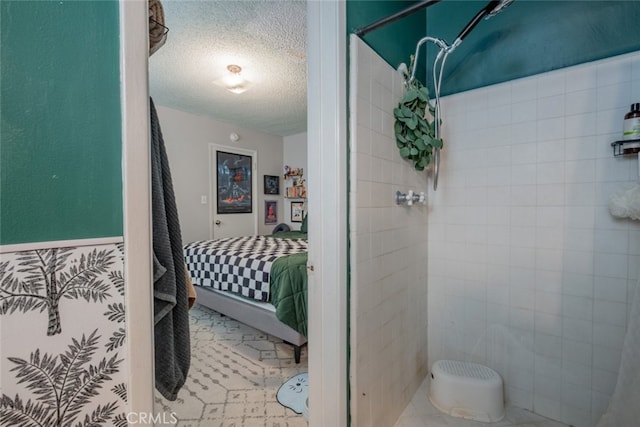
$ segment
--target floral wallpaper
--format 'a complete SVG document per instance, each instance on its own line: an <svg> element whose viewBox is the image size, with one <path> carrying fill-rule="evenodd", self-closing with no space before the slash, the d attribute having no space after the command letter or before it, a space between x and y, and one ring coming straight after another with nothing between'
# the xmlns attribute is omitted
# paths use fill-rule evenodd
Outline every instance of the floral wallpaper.
<svg viewBox="0 0 640 427"><path fill-rule="evenodd" d="M4 254L0 257L0 335L2 339L0 349L0 426L24 427L39 426L55 427L62 426L127 426L126 413L127 406L124 286L123 270L124 258L122 243L101 246L42 249Z"/></svg>

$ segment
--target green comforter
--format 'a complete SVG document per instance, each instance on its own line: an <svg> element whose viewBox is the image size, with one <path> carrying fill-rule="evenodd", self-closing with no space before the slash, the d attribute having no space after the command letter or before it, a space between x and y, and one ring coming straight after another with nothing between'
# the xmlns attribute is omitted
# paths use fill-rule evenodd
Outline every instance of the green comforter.
<svg viewBox="0 0 640 427"><path fill-rule="evenodd" d="M307 259L307 253L300 253L279 258L272 264L270 272L270 302L276 307L276 316L279 320L305 336L307 336L307 273L306 269ZM278 233L271 237L294 238L306 238L306 233L294 232Z"/></svg>

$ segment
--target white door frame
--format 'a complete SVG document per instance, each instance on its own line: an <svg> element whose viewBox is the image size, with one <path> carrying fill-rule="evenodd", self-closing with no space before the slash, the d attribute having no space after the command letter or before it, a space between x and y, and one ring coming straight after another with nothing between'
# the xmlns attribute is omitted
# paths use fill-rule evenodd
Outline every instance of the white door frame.
<svg viewBox="0 0 640 427"><path fill-rule="evenodd" d="M347 94L346 90L347 74L346 1L307 1L308 93L307 97L308 149L308 161L309 205L309 282L308 301L309 331L309 405L310 425L314 427L347 427L348 396L347 391L347 258L349 254L347 250L347 190Z"/></svg>
<svg viewBox="0 0 640 427"><path fill-rule="evenodd" d="M120 1L120 50L122 137L123 207L125 260L124 265L126 315L126 329L128 360L128 411L147 414L154 413L154 360L152 286L152 254L150 136L150 128L148 78L148 1Z"/></svg>
<svg viewBox="0 0 640 427"><path fill-rule="evenodd" d="M257 178L258 172L257 166L258 162L258 154L256 150L221 145L214 143L209 143L209 221L210 239L214 239L214 220L216 216L215 210L217 206L217 193L214 184L214 177L217 177L216 151L221 151L240 154L247 155L252 157L252 197L253 235L257 235L258 231L258 213L259 209L258 202L258 182Z"/></svg>
<svg viewBox="0 0 640 427"><path fill-rule="evenodd" d="M309 162L309 205L314 213L309 225L309 341L310 411L310 427L347 427L347 338L346 334L347 280L347 183L346 160L347 156L346 85L346 6L344 1L327 1L311 1L307 2L308 48L308 153L313 162ZM151 222L148 66L148 1L120 0L120 41L123 168L126 316L129 381L128 398L129 412L153 413L154 387Z"/></svg>

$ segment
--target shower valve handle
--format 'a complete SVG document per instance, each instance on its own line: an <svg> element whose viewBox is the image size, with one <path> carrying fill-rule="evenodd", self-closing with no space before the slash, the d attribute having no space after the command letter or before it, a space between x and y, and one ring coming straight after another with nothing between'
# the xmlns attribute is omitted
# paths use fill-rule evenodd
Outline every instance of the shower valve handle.
<svg viewBox="0 0 640 427"><path fill-rule="evenodd" d="M406 194L399 191L396 192L396 204L400 205L406 202L407 206L411 206L415 203L425 204L426 200L425 192L421 192L417 193L412 190L409 190Z"/></svg>

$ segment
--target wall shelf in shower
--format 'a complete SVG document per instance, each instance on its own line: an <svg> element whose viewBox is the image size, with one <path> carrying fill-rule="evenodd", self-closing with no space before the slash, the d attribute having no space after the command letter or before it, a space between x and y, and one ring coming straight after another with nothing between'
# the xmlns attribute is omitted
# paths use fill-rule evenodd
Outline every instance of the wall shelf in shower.
<svg viewBox="0 0 640 427"><path fill-rule="evenodd" d="M638 176L640 179L640 138L637 139L619 140L611 143L613 150L614 157L623 156L631 156L636 155L638 162Z"/></svg>
<svg viewBox="0 0 640 427"><path fill-rule="evenodd" d="M640 152L640 139L629 139L627 140L620 140L612 142L611 145L613 149L613 153L615 157L620 156L628 155L632 155L636 154Z"/></svg>

